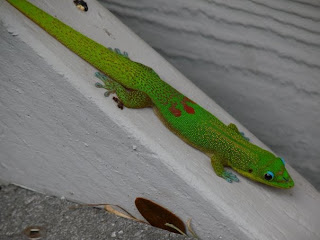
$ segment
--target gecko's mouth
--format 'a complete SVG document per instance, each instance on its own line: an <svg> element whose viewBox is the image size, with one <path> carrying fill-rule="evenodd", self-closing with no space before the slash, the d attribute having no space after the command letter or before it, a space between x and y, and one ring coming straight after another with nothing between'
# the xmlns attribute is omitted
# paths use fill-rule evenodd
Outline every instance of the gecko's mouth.
<svg viewBox="0 0 320 240"><path fill-rule="evenodd" d="M279 180L274 182L258 181L263 183L267 185L279 188L286 189L292 188L294 186L294 182L289 176L288 180L287 178L283 178L283 180Z"/></svg>
<svg viewBox="0 0 320 240"><path fill-rule="evenodd" d="M279 186L277 187L284 188L292 188L294 186L294 182L291 178L290 176L285 177L283 176L282 175L282 179L277 181L277 183L275 183Z"/></svg>
<svg viewBox="0 0 320 240"><path fill-rule="evenodd" d="M284 177L282 178L286 181L284 182L288 182L289 181L289 177L288 179Z"/></svg>

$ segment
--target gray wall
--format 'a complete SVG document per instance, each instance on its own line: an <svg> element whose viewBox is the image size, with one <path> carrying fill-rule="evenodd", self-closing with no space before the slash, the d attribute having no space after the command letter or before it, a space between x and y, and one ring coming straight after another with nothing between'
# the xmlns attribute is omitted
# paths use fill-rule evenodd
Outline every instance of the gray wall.
<svg viewBox="0 0 320 240"><path fill-rule="evenodd" d="M143 39L153 47L220 105L275 151L278 155L282 156L318 189L320 189L320 147L320 35L320 2L313 0L290 1L286 0L204 0L159 0L155 1L141 0L99 0Z"/></svg>

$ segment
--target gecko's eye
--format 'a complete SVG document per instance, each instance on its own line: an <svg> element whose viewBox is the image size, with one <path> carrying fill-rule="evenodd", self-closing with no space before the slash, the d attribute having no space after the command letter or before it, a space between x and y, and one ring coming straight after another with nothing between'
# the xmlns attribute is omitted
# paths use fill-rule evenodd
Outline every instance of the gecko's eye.
<svg viewBox="0 0 320 240"><path fill-rule="evenodd" d="M269 181L273 180L274 176L274 173L270 172L272 171L267 171L267 173L265 173L264 178L268 181Z"/></svg>

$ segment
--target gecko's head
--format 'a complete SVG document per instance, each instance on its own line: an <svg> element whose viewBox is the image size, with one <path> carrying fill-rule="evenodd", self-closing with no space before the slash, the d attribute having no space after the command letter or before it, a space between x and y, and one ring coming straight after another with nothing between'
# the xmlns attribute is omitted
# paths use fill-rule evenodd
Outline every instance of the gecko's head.
<svg viewBox="0 0 320 240"><path fill-rule="evenodd" d="M283 159L278 157L272 156L273 157L268 156L267 160L266 158L260 159L259 164L256 165L258 166L253 166L246 171L240 171L240 173L246 176L251 179L265 184L271 186L279 188L291 188L294 186L294 182L287 171L285 167L285 163Z"/></svg>

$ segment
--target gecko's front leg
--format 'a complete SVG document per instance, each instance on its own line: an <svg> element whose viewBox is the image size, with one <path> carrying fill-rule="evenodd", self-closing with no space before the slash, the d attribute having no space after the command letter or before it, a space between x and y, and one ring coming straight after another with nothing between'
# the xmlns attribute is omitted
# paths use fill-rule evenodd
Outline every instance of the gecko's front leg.
<svg viewBox="0 0 320 240"><path fill-rule="evenodd" d="M224 167L224 162L222 158L216 155L213 155L211 158L211 163L214 170L217 175L223 178L227 181L231 183L234 181L235 182L239 182L239 180L236 175L230 172L225 170Z"/></svg>

